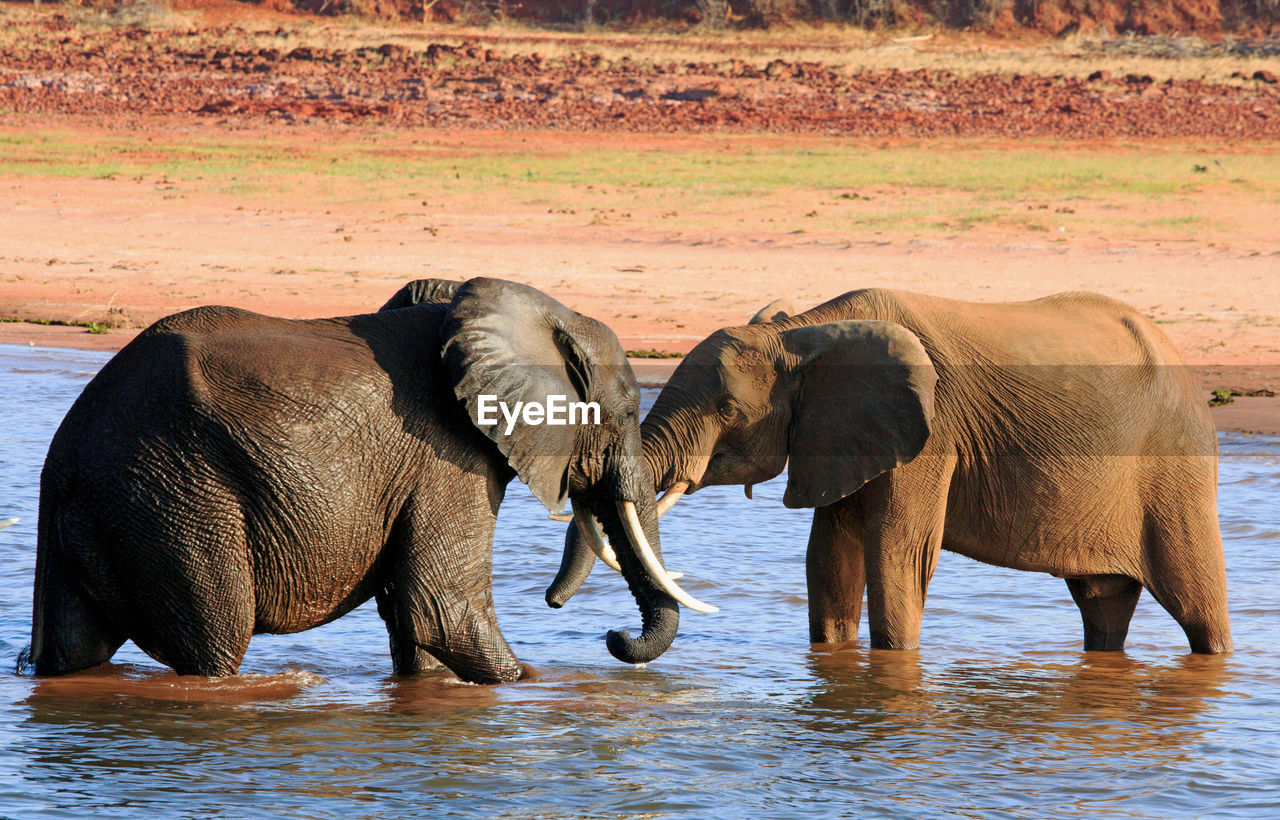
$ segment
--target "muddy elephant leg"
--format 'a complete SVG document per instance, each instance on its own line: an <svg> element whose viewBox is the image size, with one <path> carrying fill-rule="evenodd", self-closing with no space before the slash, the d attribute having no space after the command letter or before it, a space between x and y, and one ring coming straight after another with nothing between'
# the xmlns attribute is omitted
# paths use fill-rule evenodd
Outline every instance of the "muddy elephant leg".
<svg viewBox="0 0 1280 820"><path fill-rule="evenodd" d="M857 640L865 587L862 522L857 514L859 508L854 495L834 504L819 508L815 512L807 549L806 570L808 591L810 640L814 643L841 643Z"/></svg>
<svg viewBox="0 0 1280 820"><path fill-rule="evenodd" d="M400 624L411 623L411 619L403 618L396 610L397 597L394 593L394 589L389 588L381 591L376 595L377 610L387 628L388 632L393 671L397 674L409 675L442 668L442 664L425 649L416 643L412 636L412 628L401 628Z"/></svg>
<svg viewBox="0 0 1280 820"><path fill-rule="evenodd" d="M1084 651L1119 651L1123 650L1130 622L1142 588L1136 580L1121 575L1098 575L1092 576L1066 578L1066 583L1082 615L1084 631Z"/></svg>
<svg viewBox="0 0 1280 820"><path fill-rule="evenodd" d="M395 548L401 552L392 579L379 598L379 611L387 622L395 673L410 674L430 668L431 659L438 661L463 680L476 683L495 683L520 679L522 668L499 630L492 597L491 564L496 507L491 509L486 495L484 504L471 504L465 513L429 509L409 514L403 537Z"/></svg>
<svg viewBox="0 0 1280 820"><path fill-rule="evenodd" d="M947 492L955 462L954 458L923 456L872 481L860 491L865 523L865 562L868 615L872 648L880 649L913 649L918 647L920 628L928 585L936 566L941 547L946 510Z"/></svg>

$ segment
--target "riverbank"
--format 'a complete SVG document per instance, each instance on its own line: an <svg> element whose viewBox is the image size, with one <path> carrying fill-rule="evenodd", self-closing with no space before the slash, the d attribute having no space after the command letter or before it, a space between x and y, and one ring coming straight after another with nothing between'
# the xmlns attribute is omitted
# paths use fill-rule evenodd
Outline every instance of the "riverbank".
<svg viewBox="0 0 1280 820"><path fill-rule="evenodd" d="M346 315L374 310L408 280L494 276L528 283L614 328L626 350L680 354L720 327L737 325L779 296L803 310L854 288L887 287L979 302L1025 300L1068 290L1098 291L1132 304L1161 327L1210 391L1280 391L1280 96L1275 55L1196 49L1174 59L1090 39L1029 43L886 38L847 32L831 42L787 42L780 28L767 45L646 38L351 26L268 15L258 28L177 17L147 24L9 5L0 44L0 319L73 323L69 328L0 323L0 341L114 349L157 318L199 305L222 304L289 318ZM1216 410L1235 429L1275 429L1267 399ZM658 382L671 359L642 359L641 378Z"/></svg>
<svg viewBox="0 0 1280 820"><path fill-rule="evenodd" d="M53 326L19 322L0 323L0 344L10 344L70 348L113 352L121 348L137 334L138 330L113 330L106 333L91 333L84 327ZM1219 431L1255 435L1280 436L1280 396L1237 396L1231 403L1210 408ZM630 362L642 386L661 386L679 364L680 359L662 359L632 358ZM1197 371L1202 385L1219 383L1224 375L1220 367L1205 371ZM1210 391L1206 388L1206 401Z"/></svg>
<svg viewBox="0 0 1280 820"><path fill-rule="evenodd" d="M465 145L439 133L418 144L395 132L313 128L277 135L223 130L218 145L169 125L138 135L10 132L11 164L0 179L9 199L0 212L0 318L65 324L0 323L0 342L116 350L155 319L202 304L223 304L296 319L373 311L411 279L495 276L528 283L614 328L626 350L682 354L718 328L740 324L773 299L786 296L801 310L858 287L887 287L979 302L1025 300L1067 290L1097 291L1125 301L1152 318L1182 352L1206 391L1280 392L1280 215L1268 192L1280 183L1274 145L1095 144L1083 153L1057 143L864 143L848 140L650 136L621 145L613 135L467 132ZM1247 395L1214 412L1222 429L1280 434L1280 400ZM658 384L674 359L638 359L640 378ZM1210 178L1188 170L1196 160L1225 165L1241 176ZM848 185L824 184L819 173L830 162L839 166ZM218 151L220 159L184 164L183 150ZM936 164L944 150L973 176ZM574 176L587 163L600 170Z"/></svg>

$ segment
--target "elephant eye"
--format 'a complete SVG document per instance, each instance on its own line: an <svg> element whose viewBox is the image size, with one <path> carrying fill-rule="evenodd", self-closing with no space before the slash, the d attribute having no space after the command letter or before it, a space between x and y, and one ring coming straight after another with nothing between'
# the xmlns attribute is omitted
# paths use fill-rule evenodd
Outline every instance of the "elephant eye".
<svg viewBox="0 0 1280 820"><path fill-rule="evenodd" d="M724 398L719 403L717 409L721 419L727 423L731 423L736 420L739 412L731 398Z"/></svg>

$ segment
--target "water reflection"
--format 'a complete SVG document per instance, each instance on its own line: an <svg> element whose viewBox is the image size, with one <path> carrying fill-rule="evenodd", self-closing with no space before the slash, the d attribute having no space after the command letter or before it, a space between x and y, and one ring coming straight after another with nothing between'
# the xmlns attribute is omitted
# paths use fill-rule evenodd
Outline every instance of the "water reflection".
<svg viewBox="0 0 1280 820"><path fill-rule="evenodd" d="M882 724L890 731L906 726L918 731L923 720L939 738L989 731L1003 742L1077 744L1096 754L1126 754L1187 743L1207 728L1200 715L1215 699L1223 697L1232 676L1229 657L1184 655L1164 664L1145 663L1118 653L1080 653L1078 662L1064 663L1046 659L1011 659L1002 664L955 661L943 666L932 664L926 674L918 652L892 652L853 648L835 652L812 652L808 661L815 685L797 709L816 731L843 735L852 726L865 733Z"/></svg>
<svg viewBox="0 0 1280 820"><path fill-rule="evenodd" d="M167 669L109 662L73 675L51 678L33 678L27 704L63 701L81 703L128 698L141 701L216 703L240 704L291 698L311 687L323 684L325 679L310 672L292 670L276 674L245 674L227 678L182 677Z"/></svg>
<svg viewBox="0 0 1280 820"><path fill-rule="evenodd" d="M1171 796L1162 789L1134 788L1131 782L1153 771L1170 778L1186 768L1198 774L1206 750L1218 742L1217 733L1228 728L1214 712L1238 682L1230 657L1187 655L1154 664L1113 653L1077 653L1075 658L1024 656L922 663L920 652L884 652L854 647L834 652L814 651L808 659L814 685L794 709L806 732L825 737L822 746L871 761L891 754L895 776L930 791L954 785L968 773L975 773L994 790L1003 778L1012 777L1068 793L1072 803L1092 803L1093 797L1150 807L1166 805ZM1020 799L1012 790L993 802L1006 808Z"/></svg>

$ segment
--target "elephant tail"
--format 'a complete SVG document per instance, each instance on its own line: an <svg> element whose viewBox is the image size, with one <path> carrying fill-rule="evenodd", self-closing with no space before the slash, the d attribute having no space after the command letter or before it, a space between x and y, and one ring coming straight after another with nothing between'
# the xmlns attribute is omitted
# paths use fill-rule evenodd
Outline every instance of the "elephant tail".
<svg viewBox="0 0 1280 820"><path fill-rule="evenodd" d="M19 654L16 666L20 672L32 667L36 675L59 675L84 669L107 661L123 642L93 599L80 569L80 557L93 551L92 543L82 545L69 543L66 534L71 494L52 484L46 476L42 484L38 525L36 566L33 593L32 643Z"/></svg>
<svg viewBox="0 0 1280 820"><path fill-rule="evenodd" d="M58 614L54 598L61 597L56 588L65 585L50 581L50 575L54 572L65 573L66 558L58 524L53 520L56 514L47 476L41 491L37 543L37 554L34 580L31 643L19 653L15 670L20 674L32 667L39 674L57 674L52 657L54 641L49 631L57 629Z"/></svg>

